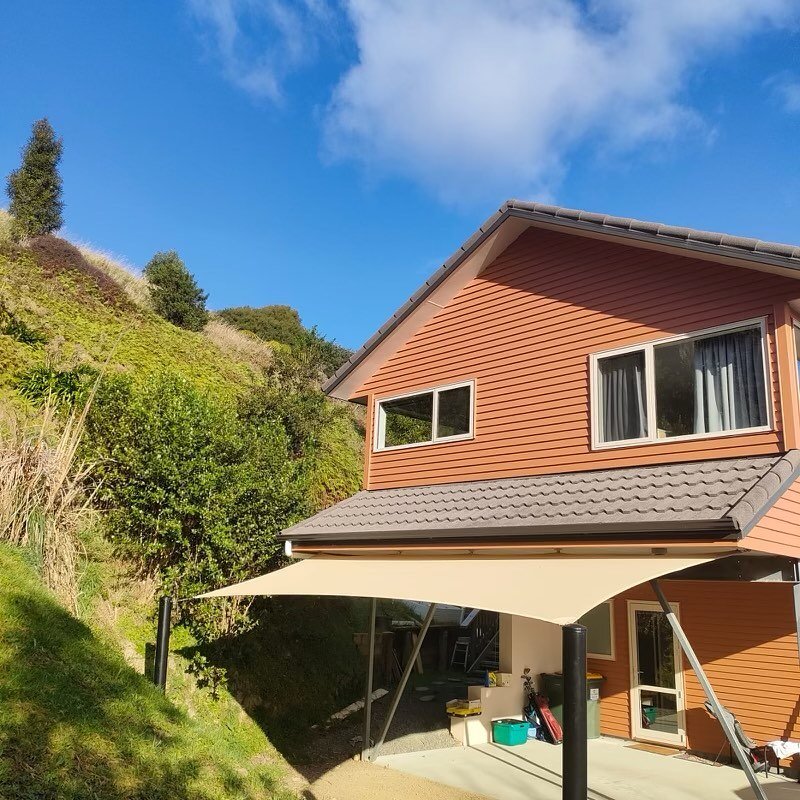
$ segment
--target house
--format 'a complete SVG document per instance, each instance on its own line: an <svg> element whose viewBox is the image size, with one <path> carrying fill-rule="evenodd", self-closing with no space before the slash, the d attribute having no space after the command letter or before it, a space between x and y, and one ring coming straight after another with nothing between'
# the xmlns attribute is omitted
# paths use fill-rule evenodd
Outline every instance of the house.
<svg viewBox="0 0 800 800"><path fill-rule="evenodd" d="M800 248L512 200L486 221L325 385L328 395L365 405L367 433L363 492L285 531L287 549L300 563L227 592L305 593L400 597L499 610L501 669L519 676L525 666L537 674L562 668L560 627L579 618L588 628L589 669L605 676L600 699L602 733L717 755L726 740L720 726L702 707L708 693L682 653L650 580L666 575L659 585L720 701L735 712L747 732L758 741L800 737L797 564L800 556L800 396L799 386ZM521 691L483 690L484 716L473 724L472 737L486 737L490 718L520 711Z"/></svg>

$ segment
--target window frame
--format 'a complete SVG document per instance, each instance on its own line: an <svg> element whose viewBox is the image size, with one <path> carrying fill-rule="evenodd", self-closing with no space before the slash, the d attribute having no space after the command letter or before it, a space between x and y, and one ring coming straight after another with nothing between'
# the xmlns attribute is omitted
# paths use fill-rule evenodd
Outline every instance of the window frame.
<svg viewBox="0 0 800 800"><path fill-rule="evenodd" d="M771 345L769 340L766 316L684 333L590 354L589 359L590 383L590 417L592 450L602 450L705 439L729 436L754 434L774 431L774 389L770 371L771 359ZM721 431L688 434L672 437L658 438L656 425L655 362L654 352L656 347L688 339L700 339L749 328L759 328L762 345L762 363L765 391L767 422L762 426ZM643 351L645 364L646 410L648 426L648 436L633 439L604 442L601 437L600 391L601 379L598 365L604 358Z"/></svg>
<svg viewBox="0 0 800 800"><path fill-rule="evenodd" d="M587 658L609 661L616 661L615 625L615 616L614 599L612 598L601 603L596 606L608 605L609 620L610 654L594 653L587 651Z"/></svg>
<svg viewBox="0 0 800 800"><path fill-rule="evenodd" d="M470 440L475 438L475 412L476 382L473 378L465 381L440 385L389 396L375 398L373 410L373 452L381 452L428 446ZM398 445L386 445L380 443L385 437L385 415L382 408L382 404L427 394L432 393L432 439L424 441ZM470 392L469 431L464 434L458 434L447 436L437 436L439 399L439 393L460 388L469 388Z"/></svg>

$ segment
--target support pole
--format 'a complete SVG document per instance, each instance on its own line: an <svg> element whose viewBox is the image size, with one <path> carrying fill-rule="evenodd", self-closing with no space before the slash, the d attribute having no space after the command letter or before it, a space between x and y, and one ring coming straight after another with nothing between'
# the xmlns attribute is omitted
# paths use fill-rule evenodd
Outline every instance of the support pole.
<svg viewBox="0 0 800 800"><path fill-rule="evenodd" d="M796 639L798 651L798 656L800 659L800 561L795 560L793 566L794 579L793 590L793 606L796 630Z"/></svg>
<svg viewBox="0 0 800 800"><path fill-rule="evenodd" d="M586 627L576 624L570 624L562 627L562 664L564 685L562 770L562 800L587 800L588 788L587 705L586 662Z"/></svg>
<svg viewBox="0 0 800 800"><path fill-rule="evenodd" d="M371 603L368 654L366 685L364 708L364 726L361 757L362 761L368 761L371 744L371 714L373 683L376 626L377 598L372 598Z"/></svg>
<svg viewBox="0 0 800 800"><path fill-rule="evenodd" d="M662 591L658 580L654 579L649 582L674 633L701 686L728 741L742 768L755 795L758 800L767 800L766 794L758 780L748 756L738 739L731 723L711 685L700 662L678 620Z"/></svg>
<svg viewBox="0 0 800 800"><path fill-rule="evenodd" d="M159 601L157 636L156 642L153 679L156 686L165 692L166 686L172 605L172 597L162 596Z"/></svg>
<svg viewBox="0 0 800 800"><path fill-rule="evenodd" d="M400 701L403 692L420 651L433 618L437 604L432 602L429 607L417 640L404 668L400 681L394 693L388 713L379 737L372 749L369 760L375 760L384 742Z"/></svg>

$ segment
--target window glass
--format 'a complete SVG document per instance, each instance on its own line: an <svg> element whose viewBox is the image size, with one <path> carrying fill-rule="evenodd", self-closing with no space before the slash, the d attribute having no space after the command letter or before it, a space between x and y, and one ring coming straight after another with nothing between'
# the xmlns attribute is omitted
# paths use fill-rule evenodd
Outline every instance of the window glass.
<svg viewBox="0 0 800 800"><path fill-rule="evenodd" d="M384 417L384 439L381 445L387 447L426 442L432 441L433 419L433 392L428 392L410 397L387 401L380 404Z"/></svg>
<svg viewBox="0 0 800 800"><path fill-rule="evenodd" d="M743 429L767 425L766 390L764 382L763 351L760 328L750 328L720 335L695 339L694 345L694 388L695 392L694 433L701 433Z"/></svg>
<svg viewBox="0 0 800 800"><path fill-rule="evenodd" d="M654 350L657 428L658 438L759 427L767 424L761 333L758 327L656 346Z"/></svg>
<svg viewBox="0 0 800 800"><path fill-rule="evenodd" d="M601 406L600 433L601 441L608 442L643 438L648 435L646 406L645 363L644 350L605 358L599 361Z"/></svg>
<svg viewBox="0 0 800 800"><path fill-rule="evenodd" d="M577 622L587 627L587 655L612 658L613 653L611 607L611 603L605 602L583 615Z"/></svg>
<svg viewBox="0 0 800 800"><path fill-rule="evenodd" d="M768 426L767 388L764 371L764 347L761 325L707 336L700 335L663 344L645 345L638 351L598 359L598 429L601 442L640 440L652 441L683 436L758 428ZM648 421L648 396L655 399L655 420ZM645 366L651 363L653 375ZM652 362L646 359L652 353Z"/></svg>
<svg viewBox="0 0 800 800"><path fill-rule="evenodd" d="M451 389L443 390L438 393L438 406L436 434L438 438L470 434L471 424L471 387L464 386Z"/></svg>
<svg viewBox="0 0 800 800"><path fill-rule="evenodd" d="M695 433L695 394L694 343L691 339L659 346L654 349L654 361L656 400L657 438L667 438Z"/></svg>

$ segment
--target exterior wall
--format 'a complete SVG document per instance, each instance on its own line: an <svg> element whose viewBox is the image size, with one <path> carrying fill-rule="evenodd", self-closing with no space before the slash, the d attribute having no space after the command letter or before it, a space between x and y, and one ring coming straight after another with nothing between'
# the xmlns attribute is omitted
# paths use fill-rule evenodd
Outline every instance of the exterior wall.
<svg viewBox="0 0 800 800"><path fill-rule="evenodd" d="M737 715L746 733L759 743L778 738L800 739L800 670L791 585L786 583L716 581L661 581L668 601L678 602L681 623L722 703ZM601 693L601 730L604 734L627 738L631 735L630 704L630 674L627 600L655 601L649 584L630 590L614 599L615 661L590 659L588 668L606 676ZM704 694L691 669L683 658L686 713L687 746L692 750L715 755L723 745L724 735L716 722L703 710Z"/></svg>
<svg viewBox="0 0 800 800"><path fill-rule="evenodd" d="M451 721L451 733L458 742L472 746L491 741L491 723L493 719L508 718L522 718L522 710L525 704L525 694L521 677L528 666L535 679L543 672L560 672L562 661L562 642L561 627L555 624L510 614L500 614L500 639L499 670L513 675L512 686L490 688L472 685L468 689L470 699L480 699L483 714L479 717Z"/></svg>
<svg viewBox="0 0 800 800"><path fill-rule="evenodd" d="M758 551L796 557L800 551L800 479L797 479L779 498L742 541L741 545Z"/></svg>
<svg viewBox="0 0 800 800"><path fill-rule="evenodd" d="M476 437L471 440L372 453L367 460L366 488L380 488L668 462L775 453L785 448L779 398L796 394L791 359L776 357L776 318L781 342L788 342L785 301L800 295L800 285L792 279L687 257L539 229L529 229L424 326L357 391L372 404L376 398L474 378L476 382ZM775 406L774 431L592 451L589 412L589 354L607 349L764 316L768 321L771 385Z"/></svg>

